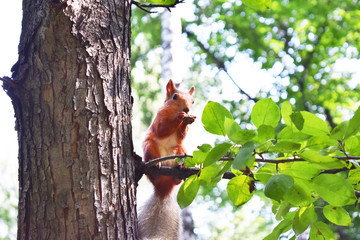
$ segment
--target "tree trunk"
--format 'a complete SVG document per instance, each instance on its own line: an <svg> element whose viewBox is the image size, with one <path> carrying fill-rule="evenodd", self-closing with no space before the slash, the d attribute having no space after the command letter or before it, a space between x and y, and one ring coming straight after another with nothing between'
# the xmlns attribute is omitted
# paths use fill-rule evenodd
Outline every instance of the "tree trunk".
<svg viewBox="0 0 360 240"><path fill-rule="evenodd" d="M23 2L23 26L19 49L19 61L13 68L14 88L8 88L7 92L12 99L15 111L19 143L19 186L18 239L136 239L137 230L135 184L134 180L135 170L131 132L131 112L132 106L130 80L130 0L28 0Z"/></svg>

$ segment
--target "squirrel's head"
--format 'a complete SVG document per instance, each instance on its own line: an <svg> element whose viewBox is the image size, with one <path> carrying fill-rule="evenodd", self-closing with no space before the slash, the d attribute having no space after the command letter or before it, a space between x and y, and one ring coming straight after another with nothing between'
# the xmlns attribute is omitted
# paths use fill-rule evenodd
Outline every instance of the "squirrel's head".
<svg viewBox="0 0 360 240"><path fill-rule="evenodd" d="M194 101L192 95L193 94L195 89L193 85L188 92L179 91L175 86L172 80L170 79L167 84L166 87L166 95L165 104L168 104L173 106L176 107L177 111L180 112L184 111L182 112L188 113L190 110Z"/></svg>

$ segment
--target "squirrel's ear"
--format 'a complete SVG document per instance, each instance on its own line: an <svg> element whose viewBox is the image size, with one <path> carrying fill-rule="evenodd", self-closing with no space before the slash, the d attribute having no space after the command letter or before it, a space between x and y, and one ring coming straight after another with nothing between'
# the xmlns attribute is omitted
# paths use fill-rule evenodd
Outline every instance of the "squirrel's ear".
<svg viewBox="0 0 360 240"><path fill-rule="evenodd" d="M189 94L192 95L193 94L195 89L193 85L189 91Z"/></svg>
<svg viewBox="0 0 360 240"><path fill-rule="evenodd" d="M172 80L170 79L167 84L166 87L167 97L173 96L172 95L175 91L176 89L174 84Z"/></svg>

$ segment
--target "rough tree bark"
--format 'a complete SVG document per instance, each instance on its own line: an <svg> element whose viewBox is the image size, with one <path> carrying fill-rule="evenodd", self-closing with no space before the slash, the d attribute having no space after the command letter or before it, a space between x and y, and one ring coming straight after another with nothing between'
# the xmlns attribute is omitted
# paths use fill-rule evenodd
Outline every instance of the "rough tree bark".
<svg viewBox="0 0 360 240"><path fill-rule="evenodd" d="M130 56L130 0L23 0L23 26L19 49L19 61L13 68L13 82L4 86L14 105L19 143L19 186L18 239L136 239L137 227L136 220L135 171L131 133Z"/></svg>

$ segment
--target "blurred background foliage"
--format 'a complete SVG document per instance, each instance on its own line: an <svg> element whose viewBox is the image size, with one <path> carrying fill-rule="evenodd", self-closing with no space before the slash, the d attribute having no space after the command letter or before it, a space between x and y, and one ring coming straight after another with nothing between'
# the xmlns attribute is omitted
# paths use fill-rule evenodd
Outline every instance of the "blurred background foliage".
<svg viewBox="0 0 360 240"><path fill-rule="evenodd" d="M245 128L250 121L250 110L256 101L263 98L270 97L279 104L285 101L290 101L295 111L304 110L314 113L329 123L333 127L350 117L352 112L359 106L360 62L359 58L360 40L360 2L356 0L335 1L331 0L306 1L296 0L273 0L269 9L264 11L255 10L246 6L239 0L188 0L183 3L187 7L178 6L184 14L182 21L182 39L185 43L184 55L190 56L188 66L184 71L183 79L187 86L194 85L196 89L196 106L207 100L221 101ZM275 220L271 218L271 203L259 193L257 198L239 209L235 209L226 199L225 189L221 184L213 190L202 188L200 194L193 206L194 214L203 213L200 209L204 208L208 211L213 212L212 217L202 216L194 216L198 239L260 239L270 233ZM160 59L161 55L160 20L162 9L156 9L157 13L148 14L134 7L132 18L132 56L133 90L136 96L134 115L141 119L142 127L134 127L135 136L137 129L144 131L151 121L162 99L158 80L161 72ZM339 239L360 239L360 229L352 227L338 227L335 231ZM359 208L351 208L353 226L360 224ZM308 239L306 233L298 239ZM288 239L285 234L281 239ZM225 214L225 219L219 216Z"/></svg>

